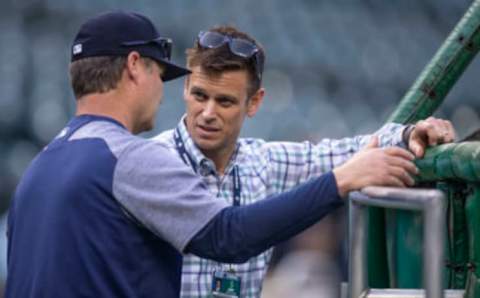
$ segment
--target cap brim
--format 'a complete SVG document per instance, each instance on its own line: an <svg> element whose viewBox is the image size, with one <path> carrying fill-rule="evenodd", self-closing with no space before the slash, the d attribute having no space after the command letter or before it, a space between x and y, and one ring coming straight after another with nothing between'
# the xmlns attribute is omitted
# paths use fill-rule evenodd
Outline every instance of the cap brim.
<svg viewBox="0 0 480 298"><path fill-rule="evenodd" d="M164 82L168 81L187 75L191 73L191 71L185 68L179 66L167 61L161 59L160 63L166 67L162 79Z"/></svg>

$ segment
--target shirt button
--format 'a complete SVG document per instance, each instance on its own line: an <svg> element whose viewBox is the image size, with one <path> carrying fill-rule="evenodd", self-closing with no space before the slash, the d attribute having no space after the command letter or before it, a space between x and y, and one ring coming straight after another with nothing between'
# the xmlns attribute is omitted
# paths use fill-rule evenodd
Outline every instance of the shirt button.
<svg viewBox="0 0 480 298"><path fill-rule="evenodd" d="M201 166L199 169L199 173L201 176L205 176L209 175L210 171L210 169L209 168L205 166Z"/></svg>

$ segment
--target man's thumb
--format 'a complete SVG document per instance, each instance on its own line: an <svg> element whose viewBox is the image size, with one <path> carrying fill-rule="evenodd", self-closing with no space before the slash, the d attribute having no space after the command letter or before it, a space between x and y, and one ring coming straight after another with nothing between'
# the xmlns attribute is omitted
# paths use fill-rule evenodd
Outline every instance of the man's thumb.
<svg viewBox="0 0 480 298"><path fill-rule="evenodd" d="M374 135L371 139L367 146L366 145L365 149L377 148L379 144L378 136Z"/></svg>

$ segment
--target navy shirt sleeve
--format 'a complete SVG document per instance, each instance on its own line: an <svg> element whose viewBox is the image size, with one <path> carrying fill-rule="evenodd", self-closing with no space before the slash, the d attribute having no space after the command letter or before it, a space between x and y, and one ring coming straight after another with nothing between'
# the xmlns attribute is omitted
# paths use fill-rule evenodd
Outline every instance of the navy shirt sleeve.
<svg viewBox="0 0 480 298"><path fill-rule="evenodd" d="M236 207L231 207L224 209L204 228L191 240L186 250L201 257L213 259L223 262L234 263L242 263L272 246L293 236L314 224L327 214L343 204L343 199L339 198L335 177L331 171L289 191L246 206Z"/></svg>

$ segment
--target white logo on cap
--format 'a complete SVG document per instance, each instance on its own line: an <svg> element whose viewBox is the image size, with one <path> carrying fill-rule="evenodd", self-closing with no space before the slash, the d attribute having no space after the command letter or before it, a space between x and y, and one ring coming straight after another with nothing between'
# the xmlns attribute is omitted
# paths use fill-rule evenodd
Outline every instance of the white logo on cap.
<svg viewBox="0 0 480 298"><path fill-rule="evenodd" d="M82 44L77 44L73 46L73 53L74 55L79 54L82 52Z"/></svg>

